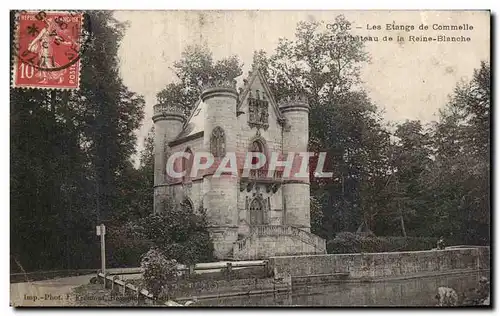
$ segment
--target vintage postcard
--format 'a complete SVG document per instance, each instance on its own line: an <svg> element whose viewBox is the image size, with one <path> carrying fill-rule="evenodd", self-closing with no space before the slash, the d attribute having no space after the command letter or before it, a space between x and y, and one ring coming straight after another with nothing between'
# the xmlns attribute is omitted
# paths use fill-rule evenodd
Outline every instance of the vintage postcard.
<svg viewBox="0 0 500 316"><path fill-rule="evenodd" d="M10 11L10 164L10 303L12 307L81 306L205 307L210 306L413 307L460 306L491 307L490 294L490 192L491 12L486 10L438 11L107 11L47 10Z"/></svg>

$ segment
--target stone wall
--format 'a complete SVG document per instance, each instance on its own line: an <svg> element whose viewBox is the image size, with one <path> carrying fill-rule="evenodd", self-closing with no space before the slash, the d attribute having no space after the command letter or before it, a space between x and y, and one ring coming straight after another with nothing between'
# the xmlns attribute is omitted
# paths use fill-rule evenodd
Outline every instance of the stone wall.
<svg viewBox="0 0 500 316"><path fill-rule="evenodd" d="M286 235L268 236L260 236L254 235L245 240L244 250L243 248L241 252L235 251L235 258L239 260L252 260L268 258L272 256L287 255L294 254L298 255L315 254L319 251L313 246L302 241Z"/></svg>
<svg viewBox="0 0 500 316"><path fill-rule="evenodd" d="M191 282L189 281L181 281L171 286L169 295L177 300L181 301L195 297L202 299L213 297L219 297L245 295L254 294L273 293L277 291L289 291L291 288L291 281L289 278L286 280L276 280L272 278L265 278L261 279L255 278L249 278L245 279L225 280L208 280Z"/></svg>
<svg viewBox="0 0 500 316"><path fill-rule="evenodd" d="M472 270L490 269L489 247L475 247L469 248L424 251L404 252L376 253L319 255L303 256L293 256L273 257L269 259L270 265L276 275L304 276L309 275L343 273L348 272L352 279L370 279L400 277L423 274L439 274L455 270Z"/></svg>
<svg viewBox="0 0 500 316"><path fill-rule="evenodd" d="M303 183L289 183L283 185L282 191L285 199L286 199L285 218L285 224L294 226L306 231L310 232L310 188L309 184Z"/></svg>

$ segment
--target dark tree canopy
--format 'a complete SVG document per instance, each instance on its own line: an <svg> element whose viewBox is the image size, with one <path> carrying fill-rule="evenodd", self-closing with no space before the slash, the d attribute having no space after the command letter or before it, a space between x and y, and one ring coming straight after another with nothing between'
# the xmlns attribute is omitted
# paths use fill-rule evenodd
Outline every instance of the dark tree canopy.
<svg viewBox="0 0 500 316"><path fill-rule="evenodd" d="M85 14L89 21L91 37L81 58L81 82L79 91L50 91L11 89L11 225L12 229L11 256L16 261L14 269L36 270L87 267L97 267L99 259L95 227L98 222L111 220L116 210L121 208L128 194L123 190L124 180L133 168L129 158L135 153L136 139L135 132L144 116L144 99L128 90L120 79L117 53L119 44L125 30L124 25L115 20L111 11L91 11ZM11 16L11 29L14 24Z"/></svg>

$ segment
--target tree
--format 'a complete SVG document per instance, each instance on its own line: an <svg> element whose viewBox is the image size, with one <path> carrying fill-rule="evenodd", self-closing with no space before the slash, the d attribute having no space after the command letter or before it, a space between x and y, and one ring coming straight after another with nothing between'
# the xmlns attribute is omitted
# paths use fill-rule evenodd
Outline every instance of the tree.
<svg viewBox="0 0 500 316"><path fill-rule="evenodd" d="M429 132L425 130L420 121L408 121L398 124L394 134L395 142L391 145L391 149L389 165L391 166L391 173L387 181L387 187L391 193L387 197L387 207L384 215L391 223L381 226L386 230L396 230L396 225L400 227L401 234L405 237L409 234L415 236L425 236L428 232L428 225L432 222L434 217L426 206L427 201L422 193L426 190L425 183L422 183L422 177L423 173L428 171L432 163L431 156L432 152Z"/></svg>
<svg viewBox="0 0 500 316"><path fill-rule="evenodd" d="M434 228L458 243L488 244L490 239L489 233L490 225L490 150L490 64L482 62L479 69L476 69L470 82L459 82L447 106L441 113L440 121L435 124L434 129L433 142L435 161L425 180L432 197L431 204L438 217Z"/></svg>
<svg viewBox="0 0 500 316"><path fill-rule="evenodd" d="M126 195L118 189L123 175L131 167L129 159L135 151L135 132L143 117L144 100L124 86L119 74L117 52L125 26L114 19L112 11L92 11L85 14L85 33L90 35L81 57L80 91L51 91L31 89L11 89L11 222L12 228L11 253L25 270L94 267L98 266L99 250L95 234L95 225L102 220L109 220ZM11 30L14 26L14 12L11 18Z"/></svg>
<svg viewBox="0 0 500 316"><path fill-rule="evenodd" d="M125 30L125 25L113 18L113 11L91 11L90 16L92 23L92 31L91 43L82 58L81 88L74 96L72 104L83 112L83 120L87 127L82 135L84 139L89 141L88 149L95 169L96 193L97 198L96 205L98 220L107 220L119 196L116 192L116 177L129 163L130 156L135 153L136 138L134 131L139 127L144 115L144 99L127 89L120 78L119 70L118 49Z"/></svg>
<svg viewBox="0 0 500 316"><path fill-rule="evenodd" d="M152 127L144 141L144 147L139 156L139 167L135 168L131 163L121 172L117 182L117 189L120 193L121 197L115 204L115 209L112 215L115 222L119 226L127 222L147 216L153 212L154 161L153 151L154 139L154 127Z"/></svg>
<svg viewBox="0 0 500 316"><path fill-rule="evenodd" d="M294 40L280 39L275 53L269 56L263 51L254 52L254 66L265 69L264 74L278 102L291 95L302 94L306 96L311 107L309 118L311 123L309 146L310 151L327 153L326 167L334 173L334 179L323 179L313 178L311 185L312 194L327 194L328 198L320 199L325 202L322 207L324 229L331 238L336 231L354 230L376 214L378 205L372 204L381 188L371 185L386 182L376 177L386 178L387 147L389 143L389 134L382 126L380 114L361 87L360 67L369 59L362 42L346 40L350 32L346 29L338 29L334 31L324 31L324 22L298 22ZM336 23L349 24L345 17L341 15L336 18ZM315 159L310 162L314 170Z"/></svg>
<svg viewBox="0 0 500 316"><path fill-rule="evenodd" d="M213 55L207 47L202 45L193 45L187 47L183 52L180 60L175 62L172 69L179 80L177 83L171 83L156 95L158 98L167 104L178 104L182 106L186 109L186 114L189 115L193 106L198 99L203 89L203 85L208 83L211 79L217 80L234 79L242 74L242 65L237 57L233 56L217 61L213 61Z"/></svg>

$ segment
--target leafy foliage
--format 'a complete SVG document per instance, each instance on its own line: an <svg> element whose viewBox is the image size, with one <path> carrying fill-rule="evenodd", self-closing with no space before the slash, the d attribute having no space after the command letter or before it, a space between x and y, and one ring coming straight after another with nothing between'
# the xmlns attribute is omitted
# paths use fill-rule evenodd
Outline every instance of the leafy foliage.
<svg viewBox="0 0 500 316"><path fill-rule="evenodd" d="M274 52L257 51L254 55L253 66L260 66L277 100L296 94L304 94L311 105L309 151L327 153L326 170L334 173L333 179L311 178L312 231L329 240L329 249L334 252L391 249L420 249L428 246L427 240L415 236L444 237L446 244L490 244L490 108L491 80L490 65L484 61L474 72L471 80L458 83L438 121L427 126L417 121L398 122L391 128L383 123L380 112L371 100L360 79L360 70L369 58L361 41L330 40L350 35L348 30L325 31L324 23L307 21L297 24L295 38L280 40ZM99 267L99 247L94 226L103 222L108 225L108 247L117 256L107 258L112 265L136 264L139 255L153 243L168 258L184 263L210 261L213 249L202 212L195 214L166 203L162 213L151 215L153 207L153 129L148 136L137 169L131 164L131 156L135 154L136 131L144 117L144 99L126 88L120 77L117 52L126 27L114 19L111 11L90 11L86 18L92 26L90 40L82 57L80 91L10 90L11 149L11 257L14 269L30 270ZM242 74L242 65L236 55L216 61L206 46L188 46L172 68L179 79L157 94L168 103L181 103L188 113L198 98L203 85L208 79L234 78ZM389 232L406 236L385 238L346 236L337 233L346 231L382 235ZM124 225L132 222L134 235L130 235ZM312 157L310 170L314 172L317 157ZM348 23L344 16L338 16L336 23ZM15 25L11 15L11 35Z"/></svg>
<svg viewBox="0 0 500 316"><path fill-rule="evenodd" d="M228 79L226 78L234 79L242 74L242 65L237 56L233 56L214 62L212 53L206 46L200 45L187 46L183 52L180 60L175 62L172 69L178 78L180 82L170 84L157 94L158 98L163 100L168 104L181 104L186 110L186 114L190 114L191 109L201 94L203 85L212 79L217 80Z"/></svg>
<svg viewBox="0 0 500 316"><path fill-rule="evenodd" d="M106 242L106 261L107 267L114 268L131 267L135 267L139 266L142 256L154 246L153 242L142 238L138 238L133 233L133 232L128 225L124 225L120 226L113 226L107 227Z"/></svg>
<svg viewBox="0 0 500 316"><path fill-rule="evenodd" d="M441 113L441 119L433 128L433 144L435 160L428 172L423 176L422 181L426 185L429 202L436 212L436 219L431 227L443 231L445 236L453 240L459 240L465 243L482 244L488 244L490 239L490 103L490 65L483 62L479 69L475 69L472 81L459 83L446 108Z"/></svg>
<svg viewBox="0 0 500 316"><path fill-rule="evenodd" d="M402 236L440 236L457 243L487 244L489 240L489 137L490 65L483 62L470 81L459 83L439 121L433 125L425 126L419 121L407 121L395 125L393 131L382 123L381 114L363 89L359 70L369 58L361 42L330 39L345 38L350 32L346 30L325 31L324 22L298 22L295 39L281 39L274 53L270 55L263 51L254 52L253 65L262 67L268 82L278 100L293 94L305 94L311 107L309 151L327 152L326 169L334 174L333 179L316 179L311 173L312 217L312 231L330 240L339 231L364 231L381 235L391 232L400 232ZM350 23L342 16L338 16L335 22ZM313 173L317 158L312 158L310 164Z"/></svg>
<svg viewBox="0 0 500 316"><path fill-rule="evenodd" d="M89 11L85 17L91 36L81 60L81 82L79 91L53 91L29 89L10 89L11 135L11 255L25 270L99 267L99 246L95 233L95 225L112 220L113 211L128 203L127 187L131 190L128 181L133 170L129 157L135 153L136 137L134 131L138 128L143 117L144 99L126 88L120 78L117 53L120 41L126 27L114 19L112 11ZM11 35L14 29L14 11L11 17Z"/></svg>
<svg viewBox="0 0 500 316"><path fill-rule="evenodd" d="M322 200L323 227L313 230L326 238L331 238L336 231L355 230L365 221L372 227L372 219L381 205L385 204L384 200L377 198L384 187L372 185L376 182L382 184L387 171L387 156L389 141L389 133L383 128L380 114L361 86L360 69L369 58L361 41L332 40L332 38L344 38L350 33L346 30L325 31L324 22L301 22L297 25L295 40L281 39L274 54L269 56L263 51L254 53L254 66L268 67L265 75L278 101L288 95L303 94L307 96L310 106L310 132L309 151L327 153L326 169L334 173L334 179L324 179L312 177L312 194ZM337 16L336 23L349 23L344 16ZM316 158L311 160L311 173L315 170Z"/></svg>
<svg viewBox="0 0 500 316"><path fill-rule="evenodd" d="M139 238L152 241L155 246L162 251L167 258L174 259L183 264L191 264L199 262L209 262L213 260L213 245L207 229L207 224L204 214L196 214L189 208L179 206L171 201L167 200L163 202L163 211L140 219L134 223L132 228L137 238Z"/></svg>
<svg viewBox="0 0 500 316"><path fill-rule="evenodd" d="M437 238L413 237L386 237L364 236L363 235L346 232L342 232L337 234L335 238L327 242L327 253L376 253L383 252L406 251L413 251L430 250L436 247Z"/></svg>
<svg viewBox="0 0 500 316"><path fill-rule="evenodd" d="M168 294L168 283L177 279L177 267L178 265L176 260L170 260L165 256L164 252L156 248L152 248L146 253L144 255L141 260L141 267L143 270L143 282L147 290L153 294L153 296L157 298L165 293L165 289Z"/></svg>

